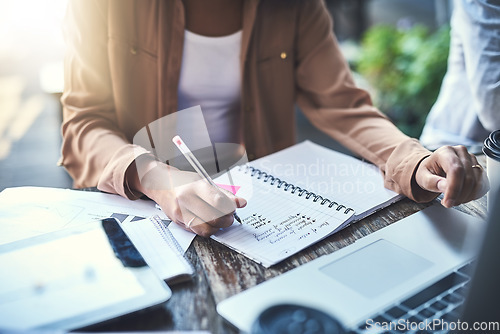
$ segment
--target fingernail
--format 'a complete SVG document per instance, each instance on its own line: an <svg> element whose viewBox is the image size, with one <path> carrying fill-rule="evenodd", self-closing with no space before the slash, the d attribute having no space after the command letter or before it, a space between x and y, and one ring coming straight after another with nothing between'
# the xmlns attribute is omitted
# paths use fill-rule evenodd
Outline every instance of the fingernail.
<svg viewBox="0 0 500 334"><path fill-rule="evenodd" d="M446 179L442 179L438 181L437 186L438 190L441 192L445 192L447 187L447 183Z"/></svg>
<svg viewBox="0 0 500 334"><path fill-rule="evenodd" d="M247 205L247 201L243 198L238 198L237 200L237 204L239 208L241 208Z"/></svg>

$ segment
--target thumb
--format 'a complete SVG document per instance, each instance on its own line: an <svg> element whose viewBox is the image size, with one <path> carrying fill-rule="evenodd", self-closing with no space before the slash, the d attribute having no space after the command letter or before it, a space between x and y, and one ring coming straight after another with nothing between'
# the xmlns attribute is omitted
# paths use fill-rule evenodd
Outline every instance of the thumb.
<svg viewBox="0 0 500 334"><path fill-rule="evenodd" d="M246 206L247 204L246 198L245 200L244 198L235 196L235 199L234 197L236 204L237 208L242 208Z"/></svg>
<svg viewBox="0 0 500 334"><path fill-rule="evenodd" d="M448 186L447 184L448 182L446 178L441 176L435 175L429 172L423 185L418 184L423 188L423 189L434 192L438 193L446 193L447 188ZM445 197L441 202L442 205L448 208L454 206L454 202L449 200Z"/></svg>
<svg viewBox="0 0 500 334"><path fill-rule="evenodd" d="M444 198L441 201L441 203L444 207L449 208L450 208L456 205L454 201L449 199L448 196L447 194L446 196L447 184L447 180L444 178L440 178L442 179L438 181L437 185L439 189L439 191L445 194Z"/></svg>
<svg viewBox="0 0 500 334"><path fill-rule="evenodd" d="M436 186L439 192L444 193L446 192L447 186L447 182L446 178L442 177L439 177L439 181L438 179Z"/></svg>
<svg viewBox="0 0 500 334"><path fill-rule="evenodd" d="M426 169L425 169L418 173L417 171L416 179L417 183L422 189L433 192L445 192L447 188L447 181L445 177L437 175Z"/></svg>
<svg viewBox="0 0 500 334"><path fill-rule="evenodd" d="M236 208L242 208L246 206L247 204L247 203L246 199L243 198L235 195L234 193L228 190L223 188L219 188L219 190L226 194L229 198L235 202L236 206Z"/></svg>

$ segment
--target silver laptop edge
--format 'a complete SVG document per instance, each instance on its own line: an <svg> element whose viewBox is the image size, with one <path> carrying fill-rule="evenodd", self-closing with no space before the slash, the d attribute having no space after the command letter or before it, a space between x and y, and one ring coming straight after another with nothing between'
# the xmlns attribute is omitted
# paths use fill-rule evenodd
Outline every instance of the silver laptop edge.
<svg viewBox="0 0 500 334"><path fill-rule="evenodd" d="M474 258L486 224L481 220L460 212L454 209L446 209L439 205L435 205L371 234L332 254L322 257L223 301L217 307L219 314L243 331L250 331L251 325L258 315L269 306L284 303L293 303L315 308L333 316L348 328L353 328L363 321L399 300L403 300Z"/></svg>

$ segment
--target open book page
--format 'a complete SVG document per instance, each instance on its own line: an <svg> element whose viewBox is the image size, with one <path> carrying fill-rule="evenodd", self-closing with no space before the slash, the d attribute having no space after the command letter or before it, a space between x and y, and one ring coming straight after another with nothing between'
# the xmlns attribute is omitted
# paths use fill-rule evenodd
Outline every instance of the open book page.
<svg viewBox="0 0 500 334"><path fill-rule="evenodd" d="M312 195L308 196L305 192L293 192L291 187L279 186L270 179L260 178L252 174L251 170L244 167L236 167L214 181L223 184L233 184L239 186L237 194L247 199L248 203L245 208L238 209L238 214L242 221L241 225L237 223L230 227L215 234L212 238L243 254L266 267L273 265L326 237L339 227L352 216L353 211L341 206L334 205Z"/></svg>
<svg viewBox="0 0 500 334"><path fill-rule="evenodd" d="M385 188L383 177L379 169L372 164L318 145L309 141L305 141L291 147L251 162L251 165L269 174L314 193L352 208L355 212L355 221L362 218L382 207L401 199L403 196Z"/></svg>

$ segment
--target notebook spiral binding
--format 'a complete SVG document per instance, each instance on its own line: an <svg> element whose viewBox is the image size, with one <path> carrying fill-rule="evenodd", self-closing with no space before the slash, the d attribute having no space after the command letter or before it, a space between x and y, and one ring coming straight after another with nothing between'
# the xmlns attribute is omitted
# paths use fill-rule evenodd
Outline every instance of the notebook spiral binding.
<svg viewBox="0 0 500 334"><path fill-rule="evenodd" d="M329 209L334 207L338 211L345 209L343 214L347 214L351 211L354 211L354 209L345 206L329 199L316 194L300 187L287 182L276 177L266 172L254 167L246 165L243 172L248 173L253 177L257 174L257 179L263 179L264 183L270 182L271 185L276 185L280 190L282 187L285 192L291 189L291 193L293 194L297 193L299 197L305 196L306 199L310 199L312 197L313 202L317 202L322 201L318 204L323 205L328 205Z"/></svg>
<svg viewBox="0 0 500 334"><path fill-rule="evenodd" d="M175 247L175 251L176 251L181 255L184 253L181 247L170 231L163 223L160 217L156 216L151 216L150 219L160 235L165 242L172 247Z"/></svg>

